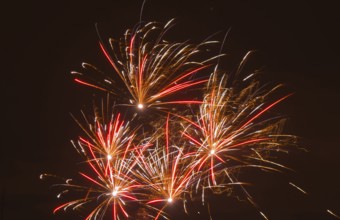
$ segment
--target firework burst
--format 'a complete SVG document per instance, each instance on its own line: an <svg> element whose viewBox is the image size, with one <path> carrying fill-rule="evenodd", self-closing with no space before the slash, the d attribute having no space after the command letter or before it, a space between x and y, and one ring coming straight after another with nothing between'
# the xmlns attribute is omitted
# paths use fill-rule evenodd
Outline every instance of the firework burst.
<svg viewBox="0 0 340 220"><path fill-rule="evenodd" d="M201 79L193 78L194 74L208 67L210 61L220 56L216 56L205 60L199 61L193 58L202 52L199 49L208 44L217 43L213 41L206 41L198 45L195 45L184 42L180 43L173 43L165 41L163 37L173 24L173 20L170 20L167 24L163 25L155 22L151 22L144 25L140 24L133 29L129 29L125 32L124 37L119 40L109 39L110 50L108 49L102 41L98 42L105 57L109 62L118 76L125 86L125 90L119 90L123 87L117 85L117 81L108 74L103 73L92 65L85 63L81 66L87 71L87 74L72 71L76 82L115 94L122 98L122 93L126 96L120 105L130 106L134 106L140 109L155 107L160 108L164 105L175 104L196 104L201 102L193 100L175 100L161 101L165 98L176 93L207 82L207 79ZM89 71L93 71L102 75L94 81L95 76L91 78Z"/></svg>
<svg viewBox="0 0 340 220"><path fill-rule="evenodd" d="M138 171L140 181L146 183L147 188L145 189L148 191L146 200L148 205L160 203L164 204L158 213L156 219L161 215L166 217L163 211L165 207L176 201L185 201L185 196L188 192L188 186L193 182L193 170L188 167L190 159L192 155L185 153L185 146L179 141L173 142L177 139L175 134L170 134L169 123L169 114L165 123L165 128L157 132L150 141L154 143L154 147L150 148L145 151L138 151ZM173 122L176 124L179 122L175 121Z"/></svg>
<svg viewBox="0 0 340 220"><path fill-rule="evenodd" d="M76 143L72 142L77 151L83 156L87 169L79 173L84 184L76 184L69 180L60 185L65 188L63 192L74 191L81 193L80 198L65 203L55 208L54 212L69 208L93 207L86 220L103 218L111 210L113 220L129 218L129 203L144 207L155 220L161 217L167 218L166 209L172 202L181 201L186 212L186 202L200 196L203 203L207 188L213 193L221 193L232 190L234 185L240 187L250 202L255 204L245 188L244 183L236 178L237 174L241 169L250 168L277 171L286 167L270 159L271 152L283 151L284 147L295 144L295 136L281 134L286 119L269 114L271 109L289 97L291 94L281 96L277 99L272 100L271 96L281 85L266 89L260 86L253 73L239 81L239 75L249 54L245 56L235 75L220 73L217 64L209 78L197 78L196 73L209 67L212 60L222 55L218 55L202 61L196 57L202 46L214 42L210 41L197 45L186 43L171 43L163 40L163 36L172 25L172 21L164 25L153 22L127 30L123 38L118 41L110 39L110 50L100 40L99 45L105 57L110 63L119 79L102 72L90 64L83 64L86 73L73 72L76 82L114 94L116 105L141 109L150 108L169 110L166 106L174 106L178 104L198 104L188 111L169 111L167 116L156 114L150 116L151 120L137 125L135 129L130 129L130 122L124 120L121 114L113 112L109 107L95 108L93 120L89 120L84 114L84 122L75 119L86 135L78 138ZM202 92L203 100L172 99L175 94L190 90L197 85L206 85ZM118 79L123 82L123 86L119 85ZM97 73L97 78L90 74ZM267 218L261 211L262 217Z"/></svg>
<svg viewBox="0 0 340 220"><path fill-rule="evenodd" d="M295 137L291 135L285 135L281 134L285 119L281 117L263 118L260 117L264 115L273 107L290 96L290 94L271 102L269 101L269 96L281 86L276 86L269 91L259 88L259 83L255 80L244 82L251 77L246 77L243 82L243 86L237 84L236 82L227 87L228 77L227 75L218 76L217 69L211 76L206 88L206 92L202 103L199 107L198 113L190 117L176 116L188 124L184 126L182 134L191 144L191 151L195 153L192 165L198 180L192 185L196 185L196 191L201 188L204 195L204 188L209 188L215 193L220 193L224 191L229 190L231 185L241 185L246 183L237 180L233 174L243 168L256 168L268 170L275 170L286 167L273 161L266 159L271 151L281 151L281 148L289 146L295 143Z"/></svg>
<svg viewBox="0 0 340 220"><path fill-rule="evenodd" d="M73 181L67 180L65 184L59 184L64 188L64 192L73 191L80 192L82 198L67 202L55 208L54 213L62 209L66 209L71 208L76 209L87 205L95 207L85 219L101 219L106 214L108 209L111 208L113 219L126 218L130 216L126 210L127 203L140 201L136 196L138 189L142 187L142 184L138 182L134 176L134 168L136 161L131 156L135 150L141 148L143 149L148 147L147 145L141 146L135 144L135 132L130 132L129 127L129 123L122 120L120 114L112 114L110 118L106 117L107 114L103 110L101 115L96 108L93 124L84 116L87 126L85 126L77 120L77 121L88 137L79 137L77 144L72 142L77 151L85 158L85 162L88 166L85 172L78 172L83 178L84 184L74 184Z"/></svg>

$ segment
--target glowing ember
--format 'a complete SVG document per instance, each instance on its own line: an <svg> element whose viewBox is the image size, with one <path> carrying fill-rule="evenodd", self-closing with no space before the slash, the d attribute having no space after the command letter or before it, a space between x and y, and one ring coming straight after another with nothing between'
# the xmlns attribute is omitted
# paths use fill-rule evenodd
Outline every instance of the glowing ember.
<svg viewBox="0 0 340 220"><path fill-rule="evenodd" d="M117 196L118 191L117 190L113 190L115 191L112 191L112 195L113 197Z"/></svg>

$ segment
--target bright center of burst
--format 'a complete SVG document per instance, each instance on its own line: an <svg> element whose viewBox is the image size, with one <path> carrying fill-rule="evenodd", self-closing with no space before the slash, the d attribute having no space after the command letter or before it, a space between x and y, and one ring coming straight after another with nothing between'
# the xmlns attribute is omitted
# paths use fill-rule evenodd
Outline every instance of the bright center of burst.
<svg viewBox="0 0 340 220"><path fill-rule="evenodd" d="M168 198L168 202L170 203L174 200L171 198L172 197Z"/></svg>
<svg viewBox="0 0 340 220"><path fill-rule="evenodd" d="M144 107L144 105L143 104L139 104L136 106L140 109L143 109Z"/></svg>
<svg viewBox="0 0 340 220"><path fill-rule="evenodd" d="M117 194L118 193L117 190L115 190L111 193L113 194L111 195L115 197Z"/></svg>
<svg viewBox="0 0 340 220"><path fill-rule="evenodd" d="M213 149L211 150L210 151L210 155L214 155L215 154L215 150Z"/></svg>
<svg viewBox="0 0 340 220"><path fill-rule="evenodd" d="M107 159L110 160L112 159L112 156L111 155L107 155Z"/></svg>

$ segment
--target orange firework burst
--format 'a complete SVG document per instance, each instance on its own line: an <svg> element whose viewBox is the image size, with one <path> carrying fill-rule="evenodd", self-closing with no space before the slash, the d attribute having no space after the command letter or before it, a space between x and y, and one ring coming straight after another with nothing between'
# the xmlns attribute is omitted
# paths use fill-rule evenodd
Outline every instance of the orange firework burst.
<svg viewBox="0 0 340 220"><path fill-rule="evenodd" d="M136 196L137 192L143 185L136 180L133 173L136 162L130 155L140 146L134 146L135 133L129 131L129 123L125 123L121 118L120 114L114 115L113 113L108 120L103 112L102 116L95 111L94 123L89 123L86 117L84 117L88 127L87 128L77 121L88 137L79 137L78 144L74 144L76 150L86 158L86 162L90 171L78 173L86 180L85 184L75 184L69 180L62 186L68 189L84 193L82 198L67 202L55 208L54 212L72 207L74 209L88 205L94 205L95 207L85 219L101 219L106 213L108 208L112 208L112 213L113 219L119 219L123 216L128 217L129 215L126 209L127 202L138 202L139 200ZM141 148L146 148L149 146L145 145Z"/></svg>
<svg viewBox="0 0 340 220"><path fill-rule="evenodd" d="M276 171L286 167L268 158L272 151L282 151L284 147L295 143L295 136L281 134L285 119L281 117L274 117L268 112L292 94L281 96L273 101L270 97L281 85L266 90L260 86L253 73L239 81L239 75L249 54L245 56L234 76L220 73L217 64L210 77L204 79L196 78L196 73L210 66L209 61L221 56L221 54L205 60L197 60L196 55L203 45L213 43L213 41L206 41L198 45L165 42L162 37L172 24L172 20L165 25L153 22L138 26L132 30L127 30L123 38L118 41L110 39L110 50L100 41L101 50L122 82L121 87L111 75L101 72L92 65L84 63L83 67L87 70L86 74L74 72L75 81L114 94L116 105L123 106L134 106L140 109L149 108L162 109L167 112L167 116L151 113L143 123L138 124L138 120L123 120L122 114L108 114L108 110L95 109L93 121L84 116L84 123L75 119L86 135L73 144L76 149L84 158L89 170L80 173L84 184L75 184L69 179L62 186L68 189L64 192L73 190L81 193L81 198L69 201L55 208L54 212L68 208L93 207L86 220L103 218L111 208L112 219L129 218L129 202L142 207L155 219L162 217L167 218L166 207L176 201L181 201L186 212L186 202L193 199L197 195L204 202L205 193L208 188L211 193L220 193L231 190L234 185L239 186L252 204L255 204L240 180L236 176L238 170L246 168L256 168ZM173 95L181 91L186 92L197 85L206 85L202 92L203 100L174 100ZM167 108L178 104L198 104L191 109L171 111ZM90 70L100 73L98 80L91 77ZM136 125L134 130L129 128L132 121ZM267 218L261 211L262 217Z"/></svg>
<svg viewBox="0 0 340 220"><path fill-rule="evenodd" d="M250 167L271 170L275 170L279 167L283 168L284 166L266 159L269 151L280 151L281 147L286 147L294 143L295 136L280 134L285 120L281 117L267 118L261 120L261 117L276 105L290 96L291 94L286 95L272 102L268 101L268 96L281 86L280 85L273 88L268 92L260 89L256 80L252 80L250 83L242 82L244 86L239 85L227 87L227 75L218 76L216 70L211 76L206 89L207 91L197 114L192 116L194 119L176 115L181 119L188 124L184 128L182 134L191 144L192 151L195 152L195 158L190 166L194 167L198 180L195 184L202 184L204 194L204 188L208 188L216 192L222 192L228 189L232 185L240 185L244 184L236 179L233 174L235 170ZM243 81L247 81L251 77L247 76Z"/></svg>
<svg viewBox="0 0 340 220"><path fill-rule="evenodd" d="M192 155L185 153L185 147L178 141L174 143L173 142L175 135L170 134L169 127L169 114L165 124L165 129L155 135L151 141L155 143L155 146L145 151L138 151L138 172L140 181L146 184L148 193L146 198L148 205L153 204L160 203L164 204L160 211L157 214L156 219L161 215L165 216L163 209L175 201L184 200L185 193L188 193L188 186L192 183L193 177L193 170L188 167L190 159Z"/></svg>
<svg viewBox="0 0 340 220"><path fill-rule="evenodd" d="M200 48L204 45L217 42L211 41L206 41L201 44L196 45L185 43L174 43L168 42L163 39L164 35L172 25L173 20L170 20L167 24L163 25L155 22L148 23L144 25L139 25L133 30L129 29L125 32L124 37L117 41L113 39L109 39L110 49L105 46L103 42L99 42L100 47L104 55L111 65L125 86L128 93L125 100L119 105L134 106L140 109L149 108L155 106L159 109L161 105L176 104L196 104L201 102L193 100L180 100L162 101L162 99L169 96L197 85L207 82L207 79L200 79L192 78L194 74L208 67L208 62L219 56L217 56L201 61L199 61L193 58L200 52ZM79 83L116 94L121 97L122 93L117 88L117 81L108 74L103 74L101 78L95 81L86 74L73 71L72 73L76 76L75 81ZM98 73L102 73L97 68L87 63L82 63L85 70L94 70Z"/></svg>

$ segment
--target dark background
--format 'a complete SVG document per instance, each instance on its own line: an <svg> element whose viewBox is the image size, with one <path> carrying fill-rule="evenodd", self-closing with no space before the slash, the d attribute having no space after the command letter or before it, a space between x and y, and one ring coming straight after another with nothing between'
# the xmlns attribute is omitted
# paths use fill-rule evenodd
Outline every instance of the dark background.
<svg viewBox="0 0 340 220"><path fill-rule="evenodd" d="M143 19L165 22L173 17L178 18L178 24L167 37L176 40L190 40L197 43L214 33L232 28L223 50L237 60L250 49L257 49L256 62L266 68L261 80L266 83L285 83L288 91L296 92L294 96L276 109L290 117L286 131L302 137L301 146L307 148L309 152L295 150L282 159L283 163L297 171L282 174L250 173L250 178L255 184L248 188L255 200L269 219L336 219L325 212L328 208L340 215L340 180L339 175L340 161L339 126L340 122L339 55L339 27L340 15L335 1L291 1L227 1L217 0L207 1L181 0L163 1L149 0L145 5ZM76 175L79 158L69 141L81 132L68 113L78 113L80 109L90 105L94 91L74 83L68 73L72 70L79 70L82 61L108 67L99 49L94 25L97 21L104 36L119 37L139 20L141 1L127 1L101 0L90 3L83 1L49 1L13 2L1 6L1 52L2 56L1 81L3 92L2 107L5 111L2 116L1 161L1 208L0 219L10 220L23 219L80 219L69 213L52 214L52 210L59 204L50 182L39 181L40 173L51 173L67 177ZM211 209L213 219L263 219L256 210L247 203L239 202L233 198L213 198ZM287 183L293 182L305 189L310 195L303 195ZM172 211L175 219L189 219L177 211ZM223 39L223 33L217 36L218 41ZM203 207L202 216L207 211ZM200 218L195 214L192 219Z"/></svg>

